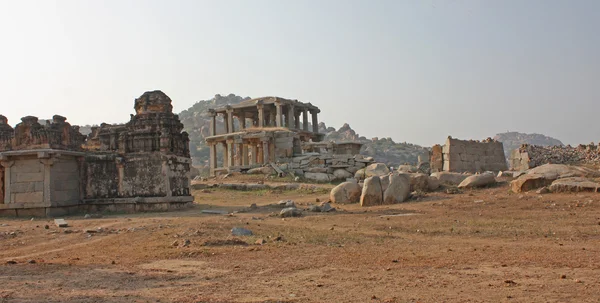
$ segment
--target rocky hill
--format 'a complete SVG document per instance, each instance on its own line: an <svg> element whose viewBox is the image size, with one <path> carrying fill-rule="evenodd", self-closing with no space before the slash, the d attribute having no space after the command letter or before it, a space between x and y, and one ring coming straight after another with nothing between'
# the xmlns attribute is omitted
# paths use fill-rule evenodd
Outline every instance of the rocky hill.
<svg viewBox="0 0 600 303"><path fill-rule="evenodd" d="M322 121L319 125L319 132L324 133L326 141L344 142L351 141L357 141L364 144L361 152L365 155L374 157L376 161L385 163L392 166L397 166L405 163L416 164L418 155L423 154L428 154L428 150L420 146L407 143L396 143L390 138L376 138L368 139L358 135L347 123L337 130L332 127L328 127ZM190 150L194 165L203 166L208 162L209 152L204 140L209 134L209 127L210 119L208 115L207 110L211 108L221 107L227 104L237 104L243 101L250 99L250 97L242 97L232 94L226 96L218 95L209 100L199 101L187 110L182 111L179 115L180 119L184 125L184 130L190 134ZM222 119L217 121L217 132L222 131L224 126Z"/></svg>
<svg viewBox="0 0 600 303"><path fill-rule="evenodd" d="M563 146L563 144L560 140L547 136L540 134L530 134L515 132L507 132L503 133L499 133L493 138L503 143L506 158L508 158L513 150L517 149L523 144L527 144L541 146Z"/></svg>

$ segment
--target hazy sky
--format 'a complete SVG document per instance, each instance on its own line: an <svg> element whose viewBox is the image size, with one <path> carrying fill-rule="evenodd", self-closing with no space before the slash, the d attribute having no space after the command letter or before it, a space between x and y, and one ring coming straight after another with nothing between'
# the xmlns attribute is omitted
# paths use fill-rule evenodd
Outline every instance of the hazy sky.
<svg viewBox="0 0 600 303"><path fill-rule="evenodd" d="M220 1L84 0L0 0L0 110L14 126L25 114L46 118L56 114L65 115L72 124L126 122L133 111L133 101L146 90L161 89L171 97L177 112L187 108L197 101L231 93L254 97L274 95L313 103L321 108L320 120L337 129L346 121L360 134L369 137L390 137L399 142L405 141L423 145L443 143L447 136L480 139L506 131L537 132L552 136L571 144L599 142L600 136L600 1L506 0L407 1L261 0Z"/></svg>

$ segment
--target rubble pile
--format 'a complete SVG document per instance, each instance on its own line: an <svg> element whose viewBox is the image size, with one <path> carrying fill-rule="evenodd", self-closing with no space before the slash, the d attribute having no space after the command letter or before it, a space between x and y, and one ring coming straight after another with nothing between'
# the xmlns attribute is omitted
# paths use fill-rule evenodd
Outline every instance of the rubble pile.
<svg viewBox="0 0 600 303"><path fill-rule="evenodd" d="M584 164L591 165L596 165L600 164L600 149L598 145L591 143L587 145L581 144L575 148L569 145L565 146L542 146L523 144L520 148L513 151L509 159L511 170L516 170L521 171L547 164L559 164L580 165Z"/></svg>

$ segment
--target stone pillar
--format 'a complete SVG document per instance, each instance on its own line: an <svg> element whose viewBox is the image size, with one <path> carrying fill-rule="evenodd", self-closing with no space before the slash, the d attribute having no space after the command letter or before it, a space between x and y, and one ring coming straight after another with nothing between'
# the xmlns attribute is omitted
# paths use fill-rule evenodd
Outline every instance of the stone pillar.
<svg viewBox="0 0 600 303"><path fill-rule="evenodd" d="M276 127L282 127L282 112L281 103L280 101L276 101L275 103L276 109Z"/></svg>
<svg viewBox="0 0 600 303"><path fill-rule="evenodd" d="M302 112L295 112L294 115L294 120L295 124L294 128L296 129L300 129L300 113Z"/></svg>
<svg viewBox="0 0 600 303"><path fill-rule="evenodd" d="M302 112L303 114L303 129L304 131L308 131L308 112L306 108L304 108Z"/></svg>
<svg viewBox="0 0 600 303"><path fill-rule="evenodd" d="M228 160L227 162L228 156L228 147L226 143L225 142L221 142L221 143L223 146L223 168L227 168L228 166L227 167Z"/></svg>
<svg viewBox="0 0 600 303"><path fill-rule="evenodd" d="M318 117L317 115L319 111L317 110L311 110L312 120L312 125L313 131L314 133L318 133L319 129L318 122Z"/></svg>
<svg viewBox="0 0 600 303"><path fill-rule="evenodd" d="M226 118L227 131L228 133L232 133L235 132L233 125L233 109L230 107L232 106L227 106L226 109Z"/></svg>
<svg viewBox="0 0 600 303"><path fill-rule="evenodd" d="M217 167L217 155L216 144L214 143L209 143L209 152L210 150L209 160L210 176L214 176L215 174L215 170Z"/></svg>
<svg viewBox="0 0 600 303"><path fill-rule="evenodd" d="M238 166L242 166L243 164L243 143L241 139L236 139L235 141L234 139L235 147L235 165Z"/></svg>
<svg viewBox="0 0 600 303"><path fill-rule="evenodd" d="M168 158L164 158L162 162L162 164L161 171L164 177L163 181L165 185L165 190L167 198L172 196L171 181L170 183L171 174L171 170L169 166L169 162Z"/></svg>
<svg viewBox="0 0 600 303"><path fill-rule="evenodd" d="M274 111L272 110L270 110L269 113L269 121L268 125L272 127L276 126L276 122L275 122L276 120L275 119L276 115Z"/></svg>
<svg viewBox="0 0 600 303"><path fill-rule="evenodd" d="M3 203L7 204L12 202L11 197L11 168L14 164L14 161L8 161L4 159L4 160L0 161L0 166L1 164L4 168L4 180L5 188L4 192Z"/></svg>
<svg viewBox="0 0 600 303"><path fill-rule="evenodd" d="M258 145L257 147L256 143L252 143L251 148L252 154L250 158L250 165L254 165L257 164L257 161L256 161L258 153Z"/></svg>
<svg viewBox="0 0 600 303"><path fill-rule="evenodd" d="M216 134L216 113L212 108L211 110L210 108L209 113L211 117L210 126L210 136L215 136Z"/></svg>
<svg viewBox="0 0 600 303"><path fill-rule="evenodd" d="M227 158L224 160L227 162L227 166L225 167L230 167L234 166L234 158L235 154L233 148L233 140L229 139L231 140L227 140Z"/></svg>
<svg viewBox="0 0 600 303"><path fill-rule="evenodd" d="M264 128L264 107L263 102L264 101L261 100L257 101L258 117L258 127L262 128L263 126Z"/></svg>
<svg viewBox="0 0 600 303"><path fill-rule="evenodd" d="M44 166L43 201L46 206L51 206L51 190L52 192L51 183L51 168L54 163L54 159L53 159L46 153L38 153L38 157L40 161Z"/></svg>
<svg viewBox="0 0 600 303"><path fill-rule="evenodd" d="M261 143L262 143L262 151L263 163L267 164L268 163L270 162L269 151L269 141L268 139L264 139Z"/></svg>
<svg viewBox="0 0 600 303"><path fill-rule="evenodd" d="M245 114L246 113L242 112L237 115L237 118L240 130L244 130L245 128Z"/></svg>
<svg viewBox="0 0 600 303"><path fill-rule="evenodd" d="M264 164L263 160L263 146L261 142L259 142L257 148L256 162L259 164Z"/></svg>
<svg viewBox="0 0 600 303"><path fill-rule="evenodd" d="M294 106L290 104L289 106L288 104L288 109L286 121L286 126L291 129L294 128L295 123L294 120L295 115L294 110Z"/></svg>
<svg viewBox="0 0 600 303"><path fill-rule="evenodd" d="M242 165L244 166L248 166L249 164L249 160L248 145L246 144L242 144Z"/></svg>

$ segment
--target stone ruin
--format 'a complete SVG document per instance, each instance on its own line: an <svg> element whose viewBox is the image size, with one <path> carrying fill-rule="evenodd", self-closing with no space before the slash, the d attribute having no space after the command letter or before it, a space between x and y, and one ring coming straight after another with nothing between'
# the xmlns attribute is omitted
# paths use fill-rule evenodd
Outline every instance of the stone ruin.
<svg viewBox="0 0 600 303"><path fill-rule="evenodd" d="M17 216L55 216L78 212L169 210L189 205L194 201L189 190L190 164L189 139L177 115L172 113L171 99L160 90L145 93L135 101L135 113L128 123L115 125L103 124L86 137L79 132L79 127L70 125L64 117L55 115L50 123L40 124L37 117L27 116L13 130L6 117L0 115L0 215Z"/></svg>
<svg viewBox="0 0 600 303"><path fill-rule="evenodd" d="M238 104L210 110L211 120L210 136L205 139L210 151L209 165L211 176L231 172L249 172L253 169L268 166L272 167L276 172L281 173L286 170L295 175L301 175L319 181L330 181L334 178L351 177L359 169L364 167L374 160L359 155L362 144L354 142L335 143L331 142L321 142L324 136L318 130L318 118L319 108L311 104L277 97L263 97L245 101ZM216 121L218 115L222 115L225 122L225 132L217 134ZM218 161L217 153L222 150L222 162ZM237 130L233 120L237 119ZM334 177L335 170L340 177Z"/></svg>
<svg viewBox="0 0 600 303"><path fill-rule="evenodd" d="M443 171L452 172L464 172L475 173L489 171L495 171L495 172L507 170L507 166L502 143L492 139L488 138L482 142L478 141L453 139L452 137L448 137L444 146L434 145L431 150L430 161L431 172L439 172Z"/></svg>
<svg viewBox="0 0 600 303"><path fill-rule="evenodd" d="M569 146L540 146L525 144L519 148L512 151L509 159L510 169L516 171L523 171L546 164L588 165L596 165L600 164L600 148L593 143L586 145L580 145L576 147Z"/></svg>

